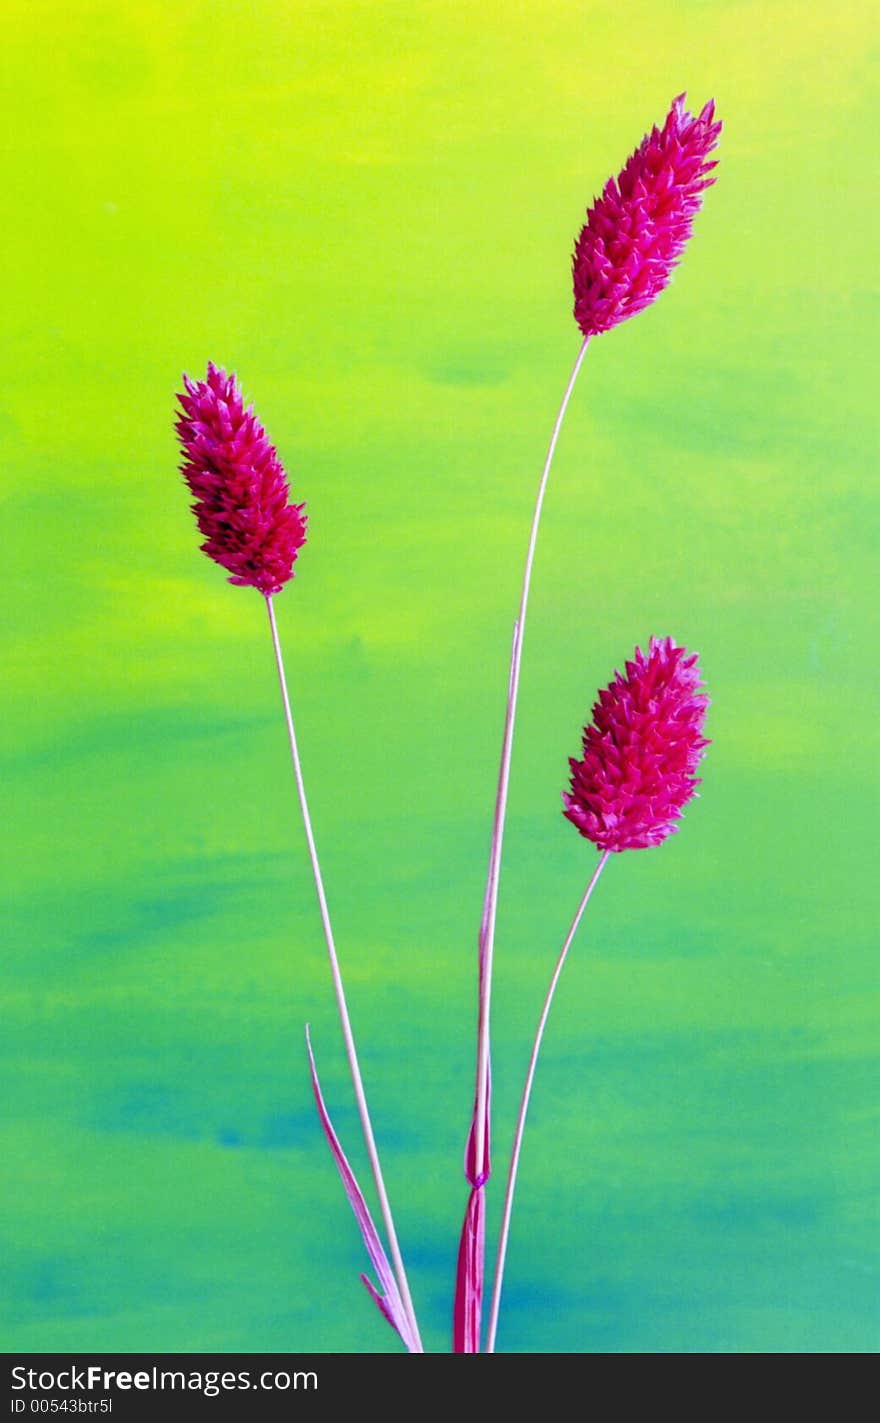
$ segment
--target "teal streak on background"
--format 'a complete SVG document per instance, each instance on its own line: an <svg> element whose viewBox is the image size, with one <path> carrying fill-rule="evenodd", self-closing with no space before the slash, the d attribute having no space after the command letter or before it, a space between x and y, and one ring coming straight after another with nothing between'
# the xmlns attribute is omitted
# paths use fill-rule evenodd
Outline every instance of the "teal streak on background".
<svg viewBox="0 0 880 1423"><path fill-rule="evenodd" d="M385 1350L396 1343L357 1282L363 1251L314 1116L301 1033L309 1020L333 1118L367 1182L288 764L264 609L199 555L172 434L173 392L210 357L238 370L310 511L310 540L278 608L319 844L389 1190L428 1347L447 1348L473 1069L475 956L511 629L535 481L579 337L570 316L569 250L588 201L685 85L695 105L714 93L725 124L721 165L678 276L654 308L591 346L560 444L536 563L499 913L495 1010L495 1166L490 1238L530 1039L551 965L595 858L561 817L559 794L595 691L652 631L699 649L713 700L703 794L666 847L613 860L585 919L548 1030L522 1164L499 1344L512 1351L862 1351L878 1347L877 1039L876 316L876 10L864 0L824 10L769 4L422 3L13 3L5 23L2 78L4 333L0 349L0 488L4 521L4 872L0 1346L8 1350Z"/></svg>

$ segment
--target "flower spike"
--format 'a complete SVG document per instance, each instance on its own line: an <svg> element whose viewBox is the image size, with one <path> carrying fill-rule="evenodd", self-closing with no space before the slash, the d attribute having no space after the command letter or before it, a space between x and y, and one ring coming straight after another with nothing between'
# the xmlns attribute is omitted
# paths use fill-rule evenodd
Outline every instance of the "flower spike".
<svg viewBox="0 0 880 1423"><path fill-rule="evenodd" d="M593 708L593 719L583 732L583 759L570 758L571 791L563 794L566 818L601 850L613 852L659 845L678 828L676 823L685 804L695 795L699 780L693 775L709 742L701 735L709 699L704 693L696 656L668 639L651 639L647 656L637 647L633 658L600 695Z"/></svg>
<svg viewBox="0 0 880 1423"><path fill-rule="evenodd" d="M709 101L695 119L685 110L683 93L674 100L662 130L654 128L589 210L573 255L574 313L583 337L557 416L538 488L527 552L514 638L483 913L479 938L478 1036L475 1105L466 1158L466 1175L473 1191L483 1191L488 1177L490 1018L496 912L521 664L534 556L551 465L568 404L591 339L648 306L666 286L686 244L703 190L715 180L709 176L717 164L710 158L722 126L714 120L714 102ZM478 1352L484 1255L473 1223L475 1208L470 1197L462 1230L454 1314L455 1352Z"/></svg>
<svg viewBox="0 0 880 1423"><path fill-rule="evenodd" d="M584 730L584 758L570 761L573 790L563 796L566 817L600 849L600 856L579 905L555 965L541 1011L521 1098L510 1161L496 1262L486 1349L494 1353L513 1202L524 1131L539 1055L552 1003L566 959L595 887L613 852L658 845L675 830L683 806L694 796L697 783L694 773L709 743L701 733L709 698L704 695L696 657L669 639L651 638L647 655L637 647L633 658L600 695L593 709L593 722Z"/></svg>
<svg viewBox="0 0 880 1423"><path fill-rule="evenodd" d="M661 131L655 126L633 153L616 180L611 177L587 213L587 221L578 237L573 258L574 316L585 338L608 330L650 305L668 284L691 232L693 219L701 205L703 191L716 180L709 175L717 163L709 160L723 126L714 119L714 100L707 103L696 118L684 108L685 94L675 98Z"/></svg>
<svg viewBox="0 0 880 1423"><path fill-rule="evenodd" d="M195 498L193 509L205 540L201 549L230 573L230 583L254 587L266 596L276 594L293 575L293 565L307 535L304 505L290 504L288 482L282 465L252 407L245 408L237 379L209 362L205 381L192 381L184 374L184 392L176 396L184 413L175 424L184 455L181 472Z"/></svg>

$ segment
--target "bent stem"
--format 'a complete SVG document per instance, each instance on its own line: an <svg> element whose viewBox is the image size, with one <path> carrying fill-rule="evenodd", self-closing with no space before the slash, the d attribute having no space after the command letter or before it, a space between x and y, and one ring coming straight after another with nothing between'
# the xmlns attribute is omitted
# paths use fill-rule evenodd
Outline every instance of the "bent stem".
<svg viewBox="0 0 880 1423"><path fill-rule="evenodd" d="M389 1244L396 1280L418 1352L423 1352L416 1318L390 1207L372 1127L355 1045L309 811L287 686L272 596L265 595L294 771L311 865L315 884L343 1036L364 1137Z"/></svg>
<svg viewBox="0 0 880 1423"><path fill-rule="evenodd" d="M558 958L548 989L539 1021L524 1087L515 1132L504 1203L497 1255L493 1291L487 1335L486 1352L494 1352L500 1302L516 1179L525 1124L539 1052L554 995L568 952L594 888L611 852L605 849L584 893Z"/></svg>
<svg viewBox="0 0 880 1423"><path fill-rule="evenodd" d="M488 1177L488 1155L491 985L498 892L523 644L532 573L539 527L550 471L563 420L591 338L584 337L566 387L553 429L538 489L528 545L518 613L514 631L504 729L495 804L487 880L479 938L479 996L475 1104L468 1155L468 1178L472 1187L482 1190ZM478 1265L481 1290L482 1258ZM463 1280L458 1280L457 1293L463 1286Z"/></svg>

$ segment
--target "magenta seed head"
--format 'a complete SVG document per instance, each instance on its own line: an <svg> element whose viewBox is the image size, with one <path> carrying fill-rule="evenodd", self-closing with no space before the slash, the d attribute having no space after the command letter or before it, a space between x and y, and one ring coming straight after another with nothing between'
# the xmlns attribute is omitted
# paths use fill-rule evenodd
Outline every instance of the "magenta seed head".
<svg viewBox="0 0 880 1423"><path fill-rule="evenodd" d="M650 305L668 284L691 233L693 220L701 205L703 191L715 181L710 172L718 165L709 159L723 126L714 119L714 100L707 103L696 118L684 108L685 94L675 98L662 129L653 128L629 159L615 181L612 177L589 209L586 222L576 242L573 260L574 316L585 338L606 331Z"/></svg>
<svg viewBox="0 0 880 1423"><path fill-rule="evenodd" d="M256 588L267 597L278 592L293 575L293 566L306 537L305 505L289 503L289 486L283 466L251 406L245 407L236 377L209 363L205 381L193 381L184 374L184 391L177 396L183 413L175 424L183 455L181 472L195 499L193 509L204 540L201 549L230 573L230 583Z"/></svg>
<svg viewBox="0 0 880 1423"><path fill-rule="evenodd" d="M696 656L668 639L651 639L647 655L636 647L634 657L600 694L593 708L591 723L584 728L582 759L570 758L571 790L563 794L565 817L601 850L616 852L659 845L676 830L684 806L695 794L699 780L693 775L709 743L702 733L709 698L704 694Z"/></svg>

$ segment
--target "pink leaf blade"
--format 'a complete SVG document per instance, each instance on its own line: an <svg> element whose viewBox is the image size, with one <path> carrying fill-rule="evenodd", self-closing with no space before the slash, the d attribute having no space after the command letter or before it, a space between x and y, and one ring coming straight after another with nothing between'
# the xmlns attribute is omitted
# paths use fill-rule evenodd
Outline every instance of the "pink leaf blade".
<svg viewBox="0 0 880 1423"><path fill-rule="evenodd" d="M491 1172L490 1149L491 1085L491 1059L487 1064L487 1082L483 1132L484 1149L483 1170L478 1174L476 1155L476 1139L478 1104L475 1096L473 1115L466 1146L464 1168L465 1177L472 1187L480 1187L488 1181Z"/></svg>
<svg viewBox="0 0 880 1423"><path fill-rule="evenodd" d="M360 1279L382 1315L393 1328L399 1332L397 1324L387 1300L375 1286L366 1274L361 1273Z"/></svg>
<svg viewBox="0 0 880 1423"><path fill-rule="evenodd" d="M381 1313L399 1335L409 1352L418 1352L412 1334L393 1273L364 1197L339 1141L325 1104L319 1082L308 1026L305 1031L313 1091L321 1125L337 1166L347 1196L358 1224L365 1247L378 1277L381 1291L377 1289L365 1275L361 1275L362 1280Z"/></svg>
<svg viewBox="0 0 880 1423"><path fill-rule="evenodd" d="M485 1195L483 1187L471 1190L462 1230L458 1256L453 1323L453 1353L480 1353L480 1343L485 1251Z"/></svg>

